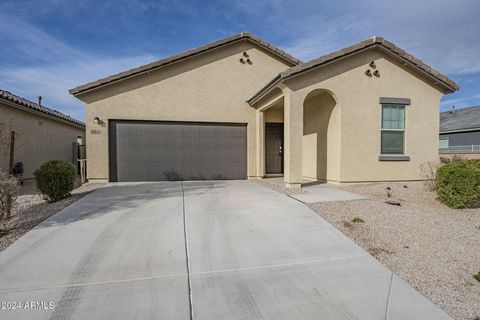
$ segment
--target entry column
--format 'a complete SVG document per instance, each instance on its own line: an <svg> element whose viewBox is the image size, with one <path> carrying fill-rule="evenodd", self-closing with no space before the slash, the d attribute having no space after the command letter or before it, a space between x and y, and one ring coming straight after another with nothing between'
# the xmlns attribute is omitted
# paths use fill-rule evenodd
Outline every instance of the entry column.
<svg viewBox="0 0 480 320"><path fill-rule="evenodd" d="M264 113L265 112L256 109L256 121L257 131L256 135L257 141L257 177L263 178L265 174L265 143L264 145L265 136Z"/></svg>
<svg viewBox="0 0 480 320"><path fill-rule="evenodd" d="M284 86L282 89L284 96L284 177L284 181L287 188L292 188L297 189L301 188L303 173L303 161L302 157L303 149L303 101L300 96L295 94L290 88Z"/></svg>

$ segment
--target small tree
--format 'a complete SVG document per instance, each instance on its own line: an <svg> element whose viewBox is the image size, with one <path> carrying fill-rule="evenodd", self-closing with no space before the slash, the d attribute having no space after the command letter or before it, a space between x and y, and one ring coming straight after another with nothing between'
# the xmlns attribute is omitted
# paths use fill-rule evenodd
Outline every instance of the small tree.
<svg viewBox="0 0 480 320"><path fill-rule="evenodd" d="M0 171L0 222L5 223L9 221L11 217L11 213L13 206L15 199L16 201L18 191L20 187L17 179L6 174Z"/></svg>

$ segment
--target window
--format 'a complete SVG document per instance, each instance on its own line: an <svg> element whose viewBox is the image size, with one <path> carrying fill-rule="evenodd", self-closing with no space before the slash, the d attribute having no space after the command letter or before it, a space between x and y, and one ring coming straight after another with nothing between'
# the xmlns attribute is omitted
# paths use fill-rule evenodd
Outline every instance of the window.
<svg viewBox="0 0 480 320"><path fill-rule="evenodd" d="M383 104L382 107L382 118L381 141L381 155L403 155L404 153L405 118L405 105Z"/></svg>
<svg viewBox="0 0 480 320"><path fill-rule="evenodd" d="M439 148L442 149L448 149L449 147L449 138L447 137L440 137L439 142Z"/></svg>

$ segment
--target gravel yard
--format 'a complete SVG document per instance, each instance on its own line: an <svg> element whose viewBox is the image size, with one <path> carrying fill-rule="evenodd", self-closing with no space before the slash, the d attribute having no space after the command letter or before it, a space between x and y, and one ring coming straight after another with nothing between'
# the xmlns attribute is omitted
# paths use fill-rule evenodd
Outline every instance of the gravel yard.
<svg viewBox="0 0 480 320"><path fill-rule="evenodd" d="M12 214L12 218L7 225L0 225L0 252L6 248L31 229L38 225L39 223L96 189L104 184L99 184L87 183L77 188L72 191L72 196L68 198L55 203L49 204L43 199L42 195L37 192L34 182L31 180L26 180L21 188L20 192L15 204Z"/></svg>
<svg viewBox="0 0 480 320"><path fill-rule="evenodd" d="M480 271L480 209L453 210L435 201L435 193L427 190L423 183L414 183L382 183L342 186L341 189L370 197L368 200L317 203L309 206L317 213L338 228L376 258L457 320L480 320L480 284L472 275ZM400 202L401 206L388 205L384 201L393 199ZM387 197L386 188L391 187L391 198ZM352 222L356 216L365 222Z"/></svg>

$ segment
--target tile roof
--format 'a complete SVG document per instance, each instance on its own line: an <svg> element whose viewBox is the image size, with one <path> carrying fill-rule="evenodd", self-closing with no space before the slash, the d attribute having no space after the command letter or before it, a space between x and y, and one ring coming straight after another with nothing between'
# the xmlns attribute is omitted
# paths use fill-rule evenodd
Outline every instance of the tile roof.
<svg viewBox="0 0 480 320"><path fill-rule="evenodd" d="M459 89L458 84L448 78L404 50L396 46L382 37L374 37L343 49L331 53L301 64L297 65L286 70L277 75L273 80L247 101L250 105L254 103L273 88L279 83L284 80L334 61L347 56L363 51L368 48L378 47L399 58L407 64L428 76L447 90L447 92L453 92Z"/></svg>
<svg viewBox="0 0 480 320"><path fill-rule="evenodd" d="M241 41L248 41L259 46L286 61L293 65L301 64L301 61L282 50L265 41L259 37L247 32L242 32L242 33L231 36L184 52L135 68L94 81L69 90L70 93L74 95L78 95L84 92L127 78L153 70L203 53L223 46Z"/></svg>
<svg viewBox="0 0 480 320"><path fill-rule="evenodd" d="M465 108L440 113L440 132L469 131L475 129L480 130L480 106L473 107Z"/></svg>
<svg viewBox="0 0 480 320"><path fill-rule="evenodd" d="M35 111L72 123L81 126L85 126L85 123L62 113L56 110L45 107L24 98L18 96L8 91L0 89L0 102L3 100L8 101Z"/></svg>

